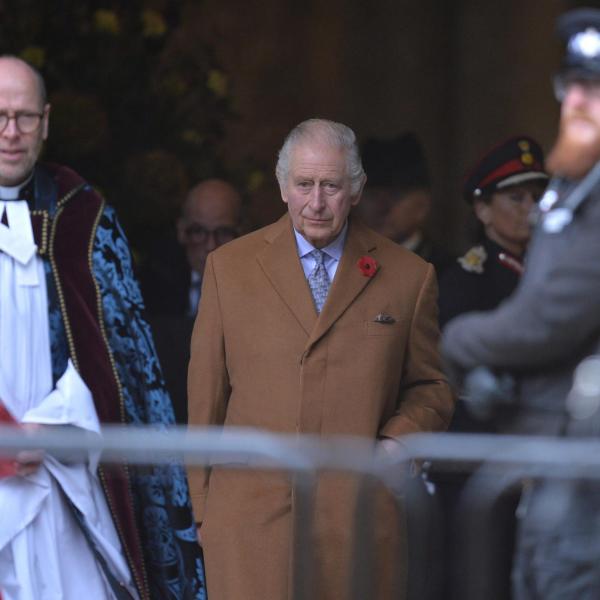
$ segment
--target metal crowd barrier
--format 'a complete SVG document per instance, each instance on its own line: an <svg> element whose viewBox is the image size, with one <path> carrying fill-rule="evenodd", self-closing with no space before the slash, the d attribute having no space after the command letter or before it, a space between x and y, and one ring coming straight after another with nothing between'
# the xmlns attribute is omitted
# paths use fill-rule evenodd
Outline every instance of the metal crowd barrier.
<svg viewBox="0 0 600 600"><path fill-rule="evenodd" d="M382 484L394 493L399 507L407 512L409 526L409 599L434 600L428 584L432 567L427 545L420 543L418 534L410 536L410 522L416 531L431 522L435 512L420 476L411 475L411 465L432 461L438 471L455 471L457 467L476 471L465 492L470 522L464 525L478 534L470 540L467 559L485 564L490 545L480 527L499 495L522 480L548 477L600 479L600 441L593 440L491 435L425 434L407 436L396 455L388 456L377 452L370 440L345 437L288 436L240 429L174 427L167 429L127 426L104 426L102 438L74 428L46 428L25 434L8 426L0 426L0 457L12 457L20 450L42 449L61 459L72 459L74 453L102 452L102 461L146 465L184 461L188 465L201 465L232 463L233 468L270 469L289 472L296 492L295 519L303 526L294 528L297 533L292 589L294 600L313 600L311 581L306 577L311 573L310 526L312 515L312 494L318 475L324 471L336 471L354 474L361 479L355 523L356 539L351 568L353 579L347 600L366 600L374 588L371 546L374 485ZM489 589L490 572L473 564L465 600L494 597Z"/></svg>

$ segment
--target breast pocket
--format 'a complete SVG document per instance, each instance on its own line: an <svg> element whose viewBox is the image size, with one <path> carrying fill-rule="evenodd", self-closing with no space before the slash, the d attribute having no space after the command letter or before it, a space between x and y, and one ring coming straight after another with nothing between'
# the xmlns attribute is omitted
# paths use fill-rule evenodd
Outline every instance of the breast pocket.
<svg viewBox="0 0 600 600"><path fill-rule="evenodd" d="M392 323L385 323L370 321L366 321L366 332L367 336L398 336L406 329L406 319Z"/></svg>

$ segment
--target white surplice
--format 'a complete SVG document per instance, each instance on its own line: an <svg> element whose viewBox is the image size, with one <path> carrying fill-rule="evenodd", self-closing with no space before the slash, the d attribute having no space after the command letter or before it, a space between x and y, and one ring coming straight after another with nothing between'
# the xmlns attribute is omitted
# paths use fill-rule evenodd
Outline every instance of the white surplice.
<svg viewBox="0 0 600 600"><path fill-rule="evenodd" d="M90 531L113 573L137 597L113 522L97 477L98 456L89 456L85 462L63 463L47 455L37 472L27 477L13 476L0 480L0 589L4 600L108 600L113 595L89 546L65 501L65 494L82 513ZM18 422L80 428L100 436L100 426L91 394L71 362L55 386L52 379L46 283L43 262L36 254L28 208L25 201L0 202L0 219L5 210L9 225L0 224L0 399Z"/></svg>

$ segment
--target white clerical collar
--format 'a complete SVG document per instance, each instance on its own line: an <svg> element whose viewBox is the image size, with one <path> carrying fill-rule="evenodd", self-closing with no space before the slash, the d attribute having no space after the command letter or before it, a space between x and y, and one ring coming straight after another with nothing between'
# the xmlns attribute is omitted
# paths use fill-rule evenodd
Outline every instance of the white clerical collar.
<svg viewBox="0 0 600 600"><path fill-rule="evenodd" d="M29 210L27 202L23 200L0 200L0 214L6 213L9 226L0 222L0 251L13 258L16 262L16 283L21 286L37 286L39 281L36 262L34 259L36 248Z"/></svg>
<svg viewBox="0 0 600 600"><path fill-rule="evenodd" d="M338 261L340 261L342 256L348 229L348 223L347 221L342 230L335 240L325 247L321 249L324 253ZM297 248L299 257L302 258L307 255L316 248L311 244L294 228L294 232L296 240Z"/></svg>
<svg viewBox="0 0 600 600"><path fill-rule="evenodd" d="M0 186L0 200L14 200L18 199L22 188L28 184L34 174L32 172L27 179L23 182L15 186Z"/></svg>

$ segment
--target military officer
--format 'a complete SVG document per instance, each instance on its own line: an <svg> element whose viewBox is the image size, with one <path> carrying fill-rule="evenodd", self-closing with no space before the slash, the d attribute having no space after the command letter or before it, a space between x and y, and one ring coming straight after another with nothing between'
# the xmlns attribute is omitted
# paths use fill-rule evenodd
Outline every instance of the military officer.
<svg viewBox="0 0 600 600"><path fill-rule="evenodd" d="M544 168L544 155L538 143L528 136L515 136L497 145L487 152L464 178L464 198L472 206L479 230L477 243L444 272L440 282L440 323L442 327L453 318L465 312L492 310L513 292L517 286L523 269L523 257L531 235L530 216L531 209L541 196L548 178ZM460 582L466 575L458 558L462 542L462 522L457 506L468 474L458 471L434 476L445 517L444 534L444 556L448 557L445 565L444 580L445 598L449 600L461 597ZM501 429L497 418L482 419L473 417L460 399L450 426L450 431L477 433L494 433ZM514 511L519 497L509 496L496 506L494 525L503 547L511 547L514 534ZM510 593L507 584L511 563L511 553L500 552L497 559L498 595L507 597Z"/></svg>
<svg viewBox="0 0 600 600"><path fill-rule="evenodd" d="M471 205L478 223L479 232L477 242L446 271L440 282L440 323L442 327L451 319L460 314L476 310L492 310L516 288L523 267L522 260L531 234L530 211L541 196L548 178L544 168L544 156L541 148L535 140L526 136L516 136L504 141L487 152L467 175L464 184L464 198Z"/></svg>

